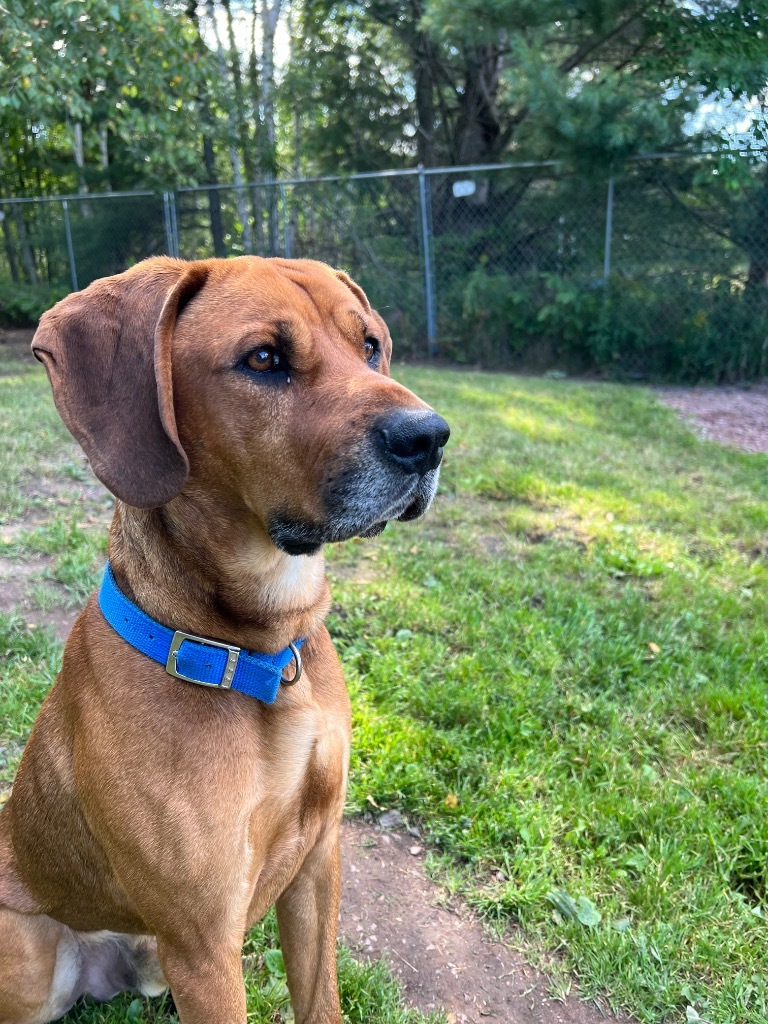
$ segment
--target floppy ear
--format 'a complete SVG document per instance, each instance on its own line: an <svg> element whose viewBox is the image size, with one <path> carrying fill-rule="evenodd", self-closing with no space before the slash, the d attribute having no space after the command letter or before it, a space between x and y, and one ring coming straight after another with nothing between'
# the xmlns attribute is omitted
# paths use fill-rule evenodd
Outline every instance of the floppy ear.
<svg viewBox="0 0 768 1024"><path fill-rule="evenodd" d="M32 343L33 353L46 367L58 413L87 456L96 475L115 496L134 507L149 508L164 504L181 491L189 471L188 459L179 441L174 414L171 366L171 341L176 319L185 303L204 285L208 272L206 265L161 259L147 261L126 273L94 282L87 288L64 299L43 315Z"/></svg>

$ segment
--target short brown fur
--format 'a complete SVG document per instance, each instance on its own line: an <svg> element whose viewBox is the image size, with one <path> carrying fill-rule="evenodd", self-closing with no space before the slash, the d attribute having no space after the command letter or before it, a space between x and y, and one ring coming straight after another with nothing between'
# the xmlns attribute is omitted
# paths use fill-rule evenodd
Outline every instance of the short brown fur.
<svg viewBox="0 0 768 1024"><path fill-rule="evenodd" d="M84 991L105 998L121 986L152 993L168 979L182 1024L245 1024L246 1012L240 953L246 931L275 902L296 1024L337 1024L341 1019L336 983L335 942L340 893L338 837L349 752L350 706L337 657L323 622L330 602L321 553L292 558L272 543L268 524L276 509L310 520L321 516L319 491L344 473L347 455L375 416L392 408L427 409L421 401L388 377L390 335L358 286L320 263L249 258L188 263L159 257L69 297L44 316L32 346L50 375L57 407L102 480L119 498L109 535L109 556L119 587L151 616L168 626L254 650L273 652L304 635L304 675L268 706L235 691L209 690L177 680L123 641L107 624L93 595L71 631L59 676L39 715L8 802L0 814L0 1021L4 1024L39 1024L61 1014ZM277 394L233 370L243 352L275 334L289 335L295 377ZM361 321L381 343L381 363L374 373L362 355Z"/></svg>

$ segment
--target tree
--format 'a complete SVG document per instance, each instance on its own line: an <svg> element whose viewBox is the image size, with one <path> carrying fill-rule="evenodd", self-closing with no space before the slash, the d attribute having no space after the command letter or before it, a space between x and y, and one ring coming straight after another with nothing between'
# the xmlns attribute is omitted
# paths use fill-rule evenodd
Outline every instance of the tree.
<svg viewBox="0 0 768 1024"><path fill-rule="evenodd" d="M415 152L412 105L407 96L408 63L407 54L386 29L369 21L356 5L337 5L324 16L307 6L294 30L293 56L282 82L280 109L282 122L287 125L294 121L292 137L285 137L284 148L296 145L296 119L299 125L301 165L306 172L331 174L392 168L412 162Z"/></svg>
<svg viewBox="0 0 768 1024"><path fill-rule="evenodd" d="M188 114L188 105L202 78L213 77L195 46L195 38L181 5L174 4L162 9L149 0L53 0L42 8L25 0L11 2L0 28L0 123L7 128L13 123L26 125L43 146L60 125L68 125L75 165L74 182L79 191L114 183L116 174L124 186L189 177L196 165L196 123Z"/></svg>
<svg viewBox="0 0 768 1024"><path fill-rule="evenodd" d="M363 0L354 6L369 22L384 26L409 54L419 160L428 165L495 162L515 154L543 157L569 155L587 135L579 127L601 125L600 157L608 161L679 140L684 117L702 98L728 86L738 93L764 94L768 73L767 41L764 26L768 8L765 0L703 2L695 5L656 0L481 0ZM309 7L319 19L345 7L332 0L309 0Z"/></svg>

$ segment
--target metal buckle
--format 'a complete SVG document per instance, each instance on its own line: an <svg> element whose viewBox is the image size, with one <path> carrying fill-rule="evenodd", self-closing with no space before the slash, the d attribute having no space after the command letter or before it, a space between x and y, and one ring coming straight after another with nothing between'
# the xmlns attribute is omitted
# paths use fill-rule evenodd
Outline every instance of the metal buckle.
<svg viewBox="0 0 768 1024"><path fill-rule="evenodd" d="M167 673L174 677L197 685L225 689L229 689L232 684L241 649L235 646L218 642L180 631L176 631L173 636L165 668ZM176 666L177 655L184 641L190 641L205 646L226 650L228 654L226 665L220 683L207 682L184 675L177 671Z"/></svg>
<svg viewBox="0 0 768 1024"><path fill-rule="evenodd" d="M299 649L295 644L289 642L288 646L292 653L296 664L296 670L293 678L287 680L281 675L281 683L287 686L291 686L297 683L301 677L303 669L302 661Z"/></svg>

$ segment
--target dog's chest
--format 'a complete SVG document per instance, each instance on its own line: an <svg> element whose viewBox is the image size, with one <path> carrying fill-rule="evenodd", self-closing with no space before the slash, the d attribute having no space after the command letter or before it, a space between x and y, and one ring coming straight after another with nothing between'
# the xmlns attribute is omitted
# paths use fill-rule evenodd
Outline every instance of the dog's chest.
<svg viewBox="0 0 768 1024"><path fill-rule="evenodd" d="M274 745L271 753L253 762L252 790L242 852L242 890L249 903L248 921L258 920L291 881L327 826L340 818L345 797L349 751L349 736L345 721L318 710L295 716L286 716L270 739Z"/></svg>

